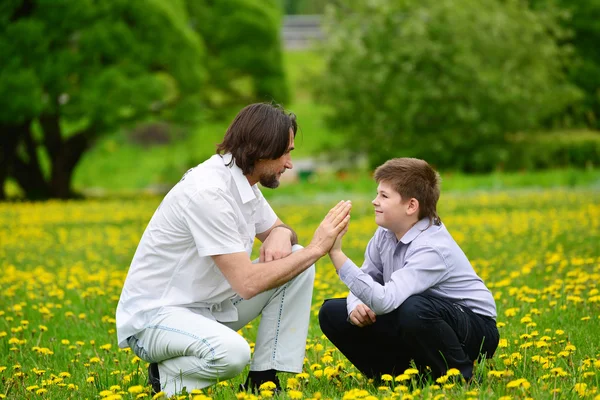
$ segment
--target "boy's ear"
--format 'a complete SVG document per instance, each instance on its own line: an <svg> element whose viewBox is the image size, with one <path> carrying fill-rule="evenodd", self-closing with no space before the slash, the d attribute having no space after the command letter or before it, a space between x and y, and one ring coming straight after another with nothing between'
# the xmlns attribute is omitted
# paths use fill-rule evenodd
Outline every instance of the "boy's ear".
<svg viewBox="0 0 600 400"><path fill-rule="evenodd" d="M418 215L419 206L419 202L416 198L412 198L408 201L407 214L407 215L411 216L415 214L416 212Z"/></svg>

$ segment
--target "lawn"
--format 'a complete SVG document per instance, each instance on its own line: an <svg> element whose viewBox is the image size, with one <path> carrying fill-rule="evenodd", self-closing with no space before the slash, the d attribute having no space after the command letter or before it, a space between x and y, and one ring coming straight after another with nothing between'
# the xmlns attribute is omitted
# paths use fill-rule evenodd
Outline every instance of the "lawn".
<svg viewBox="0 0 600 400"><path fill-rule="evenodd" d="M477 367L482 383L467 385L451 377L420 387L411 373L390 377L385 385L377 387L364 379L322 335L315 317L324 298L346 295L327 256L318 262L313 304L313 314L303 375L282 375L287 391L278 398L407 398L600 399L600 236L600 192L592 187L571 189L468 191L453 191L442 195L439 208L441 217L495 297L498 305L498 323L502 340L494 359ZM0 398L21 399L121 399L151 398L146 381L146 364L126 349L117 348L114 313L127 268L142 232L161 198L139 196L134 199L95 200L62 202L0 204L0 353ZM336 199L307 197L291 201L273 191L271 200L282 219L297 229L302 243L307 244L321 218ZM345 197L355 200L351 227L343 246L350 257L360 264L364 249L375 228L371 207L364 195ZM235 391L243 376L183 398L246 398ZM255 323L241 332L249 342L255 341Z"/></svg>

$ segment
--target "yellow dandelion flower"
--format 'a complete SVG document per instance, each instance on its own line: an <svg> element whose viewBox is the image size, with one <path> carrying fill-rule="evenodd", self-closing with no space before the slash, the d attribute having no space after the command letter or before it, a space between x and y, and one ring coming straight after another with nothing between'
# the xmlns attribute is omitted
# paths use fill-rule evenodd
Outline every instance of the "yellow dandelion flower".
<svg viewBox="0 0 600 400"><path fill-rule="evenodd" d="M391 375L387 374L384 374L381 376L381 380L387 382L389 382L393 380L393 377Z"/></svg>
<svg viewBox="0 0 600 400"><path fill-rule="evenodd" d="M454 368L450 368L446 373L446 375L451 376L460 376L461 374L461 373L458 369Z"/></svg>
<svg viewBox="0 0 600 400"><path fill-rule="evenodd" d="M136 394L140 393L144 391L144 387L140 385L135 385L137 386L132 386L128 388L128 392L132 394Z"/></svg>
<svg viewBox="0 0 600 400"><path fill-rule="evenodd" d="M399 393L399 392L406 393L408 392L409 388L407 386L403 385L398 385L394 388L394 392Z"/></svg>
<svg viewBox="0 0 600 400"><path fill-rule="evenodd" d="M587 387L587 384L585 383L576 383L574 387L575 392L577 392L580 397L581 397L585 396Z"/></svg>
<svg viewBox="0 0 600 400"><path fill-rule="evenodd" d="M266 390L268 391L273 390L276 388L276 384L275 383L271 381L267 381L260 385L259 390Z"/></svg>
<svg viewBox="0 0 600 400"><path fill-rule="evenodd" d="M445 389L450 389L454 387L455 385L455 383L446 383L448 384L444 384L443 387Z"/></svg>
<svg viewBox="0 0 600 400"><path fill-rule="evenodd" d="M289 390L288 392L288 396L292 399L302 399L303 397L303 395L301 391L295 390Z"/></svg>
<svg viewBox="0 0 600 400"><path fill-rule="evenodd" d="M47 391L47 389L43 388L39 389L36 392L37 395L41 395L46 393Z"/></svg>
<svg viewBox="0 0 600 400"><path fill-rule="evenodd" d="M267 398L272 398L274 394L275 393L271 390L261 390L260 393L262 397Z"/></svg>

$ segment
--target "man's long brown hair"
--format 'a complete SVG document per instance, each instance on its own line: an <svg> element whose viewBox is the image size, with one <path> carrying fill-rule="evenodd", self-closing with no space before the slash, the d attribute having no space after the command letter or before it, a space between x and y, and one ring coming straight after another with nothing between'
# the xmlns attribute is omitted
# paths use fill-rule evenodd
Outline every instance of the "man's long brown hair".
<svg viewBox="0 0 600 400"><path fill-rule="evenodd" d="M287 113L280 105L267 103L256 103L247 106L239 112L227 130L223 141L217 145L216 154L232 153L235 162L245 175L253 172L256 162L261 159L276 159L284 155L288 149L290 138L290 127L295 138L297 129L296 116L292 113Z"/></svg>

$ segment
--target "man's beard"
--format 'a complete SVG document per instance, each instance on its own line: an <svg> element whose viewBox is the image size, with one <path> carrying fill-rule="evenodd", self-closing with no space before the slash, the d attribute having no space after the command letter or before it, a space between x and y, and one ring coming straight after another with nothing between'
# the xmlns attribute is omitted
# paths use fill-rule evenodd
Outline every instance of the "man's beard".
<svg viewBox="0 0 600 400"><path fill-rule="evenodd" d="M264 187L273 189L277 188L280 184L280 182L277 176L277 173L274 173L270 174L265 174L260 176L259 180L260 184Z"/></svg>

